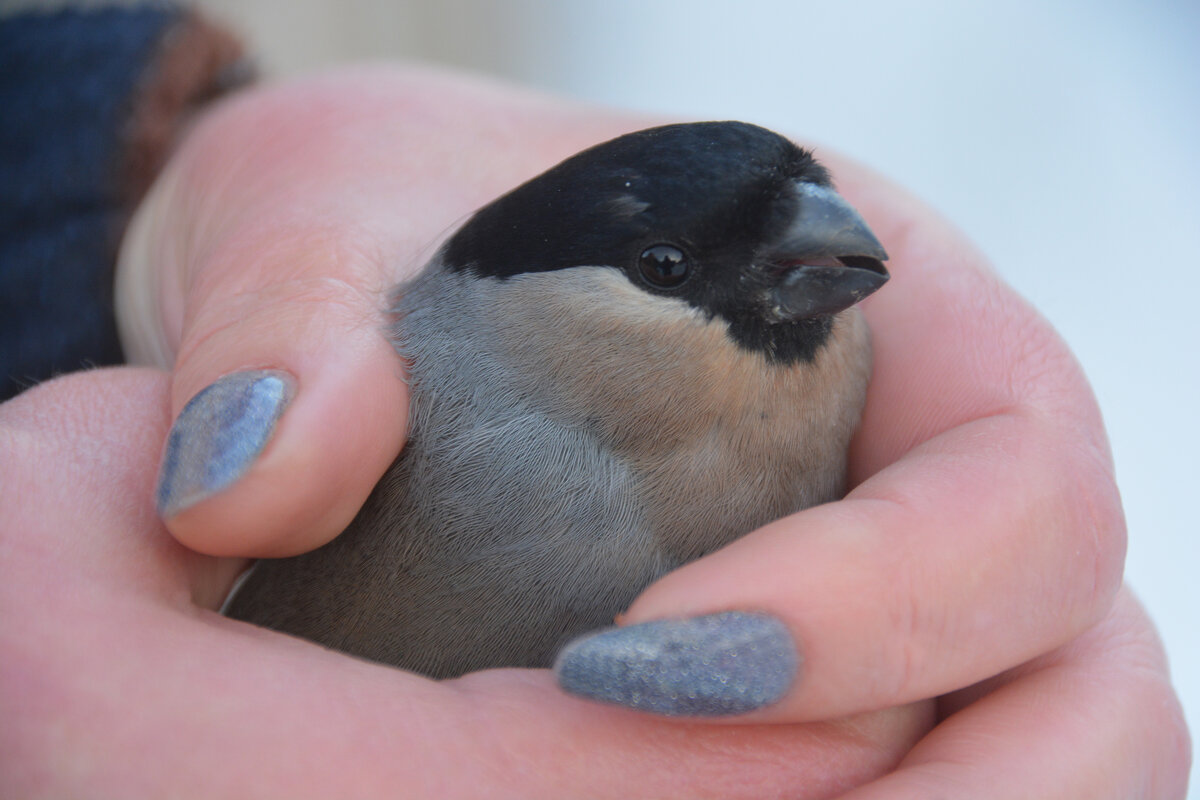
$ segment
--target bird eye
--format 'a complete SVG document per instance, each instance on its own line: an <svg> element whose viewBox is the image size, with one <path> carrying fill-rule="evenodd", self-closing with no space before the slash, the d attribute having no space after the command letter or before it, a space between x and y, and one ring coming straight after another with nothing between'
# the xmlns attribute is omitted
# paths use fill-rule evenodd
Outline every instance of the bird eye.
<svg viewBox="0 0 1200 800"><path fill-rule="evenodd" d="M682 283L688 277L690 265L684 253L679 249L670 245L655 245L643 251L639 259L639 269L644 279L653 286L660 288L672 288Z"/></svg>

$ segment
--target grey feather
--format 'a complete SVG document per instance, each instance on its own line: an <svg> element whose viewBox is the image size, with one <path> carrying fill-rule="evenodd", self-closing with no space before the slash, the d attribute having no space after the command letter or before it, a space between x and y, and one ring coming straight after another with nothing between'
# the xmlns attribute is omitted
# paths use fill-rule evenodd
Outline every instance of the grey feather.
<svg viewBox="0 0 1200 800"><path fill-rule="evenodd" d="M842 495L847 445L859 418L870 368L867 330L856 308L841 313L815 364L777 365L732 344L720 319L710 320L682 301L648 295L611 268L584 267L499 280L449 272L436 263L397 294L395 342L411 369L410 441L348 530L328 545L296 558L260 562L231 603L228 614L357 655L441 677L494 666L547 666L566 639L610 622L645 586L666 572L778 517Z"/></svg>

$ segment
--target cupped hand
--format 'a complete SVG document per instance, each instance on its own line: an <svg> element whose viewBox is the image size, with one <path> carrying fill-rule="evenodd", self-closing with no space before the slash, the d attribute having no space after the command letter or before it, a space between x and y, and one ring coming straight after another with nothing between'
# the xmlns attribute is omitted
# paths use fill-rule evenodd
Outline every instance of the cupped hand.
<svg viewBox="0 0 1200 800"><path fill-rule="evenodd" d="M227 588L231 560L202 556L180 545L163 529L151 500L158 449L169 425L167 377L151 370L113 368L55 380L0 406L0 509L0 719L0 795L7 797L467 797L830 798L969 796L976 798L1182 798L1190 748L1154 629L1126 592L1106 619L1064 648L939 702L943 722L918 743L929 721L920 706L826 723L722 726L666 720L569 698L556 690L545 670L495 670L441 683L346 657L288 637L225 619L209 610Z"/></svg>
<svg viewBox="0 0 1200 800"><path fill-rule="evenodd" d="M1102 424L1086 381L1053 329L990 273L980 256L947 224L897 188L855 164L818 152L891 253L892 283L865 304L874 335L876 366L862 427L852 450L852 491L847 500L792 515L660 580L631 607L623 624L742 609L769 612L787 624L802 656L800 674L784 700L744 719L746 723L824 720L950 694L1051 653L1110 617L1120 580L1125 533ZM426 72L371 68L254 91L222 106L198 125L144 206L128 236L119 286L127 340L144 362L172 368L170 414L223 376L265 370L281 377L281 389L233 422L257 428L257 447L222 456L222 470L160 485L159 505L175 538L197 552L230 557L284 556L319 546L342 530L403 443L406 399L401 366L381 332L384 289L420 269L440 236L477 206L586 145L656 122L533 97L502 87ZM223 560L203 598L219 597L240 561ZM460 685L490 687L510 672L471 676ZM911 709L905 721L920 726L920 709Z"/></svg>
<svg viewBox="0 0 1200 800"><path fill-rule="evenodd" d="M902 192L853 163L820 154L831 165L842 192L861 210L891 254L892 282L864 305L873 330L875 369L862 425L851 452L851 492L847 500L795 514L661 580L630 608L625 623L733 609L769 610L789 625L803 653L803 676L772 718L819 718L928 698L977 682L1061 645L1106 615L1121 579L1125 530L1102 421L1088 385L1068 350L1049 325L988 271L981 257L945 222ZM259 420L267 429L261 451L235 452L233 467L159 499L173 535L194 550L214 555L255 557L294 554L322 544L343 530L403 442L407 417L402 365L382 333L386 288L421 268L437 239L477 206L580 148L650 121L553 102L494 86L429 73L364 70L248 93L215 112L194 132L134 222L121 267L122 318L135 353L172 371L172 414L220 377L244 371L276 370L290 385Z"/></svg>
<svg viewBox="0 0 1200 800"><path fill-rule="evenodd" d="M546 670L500 670L440 683L221 617L210 609L228 586L230 560L202 555L181 546L163 528L151 498L159 451L169 424L168 378L158 371L126 368L76 374L38 387L0 407L0 720L0 797L437 798L828 797L887 770L913 743L927 722L916 707L828 723L720 727L676 722L603 707L562 694Z"/></svg>

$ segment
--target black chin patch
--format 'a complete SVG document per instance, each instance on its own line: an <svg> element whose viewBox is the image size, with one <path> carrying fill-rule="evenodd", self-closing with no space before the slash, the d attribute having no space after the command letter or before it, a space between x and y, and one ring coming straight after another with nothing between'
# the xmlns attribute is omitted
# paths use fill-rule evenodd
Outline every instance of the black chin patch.
<svg viewBox="0 0 1200 800"><path fill-rule="evenodd" d="M760 353L770 362L784 366L789 366L802 362L811 362L830 337L833 325L833 318L828 316L803 319L772 324L765 321L760 316L744 315L728 321L730 336L739 346L747 350Z"/></svg>

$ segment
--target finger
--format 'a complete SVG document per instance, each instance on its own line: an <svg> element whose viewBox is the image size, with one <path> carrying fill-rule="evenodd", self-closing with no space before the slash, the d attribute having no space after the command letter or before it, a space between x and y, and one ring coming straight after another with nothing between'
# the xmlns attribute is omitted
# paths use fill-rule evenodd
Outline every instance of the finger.
<svg viewBox="0 0 1200 800"><path fill-rule="evenodd" d="M943 694L1012 667L1068 641L1104 614L1119 583L1125 542L1123 520L1098 411L1077 366L1049 326L982 267L980 258L946 225L901 194L882 189L856 200L893 254L894 280L867 305L877 359L862 425L851 452L853 490L846 500L805 511L761 529L652 585L624 615L623 624L685 618L653 633L670 646L647 650L641 628L623 629L570 649L559 666L567 689L587 696L670 713L710 692L713 714L771 707L751 719L824 719ZM742 673L729 672L721 654L737 652ZM754 612L762 616L711 617L725 611Z"/></svg>
<svg viewBox="0 0 1200 800"><path fill-rule="evenodd" d="M167 796L181 785L203 797L477 797L482 786L494 798L629 797L752 798L767 796L823 798L883 774L913 742L917 725L906 711L881 712L846 721L796 726L678 726L650 718L604 711L560 695L544 672L506 672L462 686L439 684L224 619L142 607L114 617L121 604L100 603L87 612L56 597L45 610L70 623L71 639L60 630L44 631L25 645L15 637L31 634L24 621L12 625L13 638L0 640L13 680L0 689L7 731L20 736L20 750L5 749L0 762L8 762L0 782L21 797L52 779L58 796ZM74 769L55 773L44 765L69 754ZM137 655L117 659L106 651Z"/></svg>
<svg viewBox="0 0 1200 800"><path fill-rule="evenodd" d="M132 287L154 287L140 319L160 320L173 365L172 410L177 420L166 448L157 495L159 508L177 538L195 550L220 555L282 555L318 546L343 528L401 446L407 401L401 366L385 335L385 242L376 231L356 225L353 204L298 208L288 194L305 191L289 178L289 159L266 146L282 132L263 129L264 120L251 113L248 119L201 127L173 169L157 185L131 227L122 258L119 288L126 296ZM313 152L304 182L336 181L338 170L321 152ZM231 164L222 154L223 137L245 131L245 155L252 163ZM229 181L228 191L204 191L204 181ZM245 113L236 105L224 114Z"/></svg>
<svg viewBox="0 0 1200 800"><path fill-rule="evenodd" d="M913 749L892 774L844 796L844 800L896 800L961 795L965 786L972 799L995 800L1023 798L1119 800L1135 797L1180 800L1186 796L1190 757L1190 742L1180 705L1169 683L1163 649L1148 618L1126 590L1108 619L1062 650L986 685L969 690L963 698L948 698L946 712L951 715Z"/></svg>
<svg viewBox="0 0 1200 800"><path fill-rule="evenodd" d="M172 410L177 420L164 457L158 504L174 536L196 550L217 555L282 556L310 550L344 529L400 448L405 435L407 397L402 365L387 338L387 290L431 257L437 237L479 204L604 131L630 122L586 123L582 111L557 109L545 101L449 78L376 69L262 89L222 106L197 128L136 216L126 240L118 282L123 335L133 351L173 369ZM514 122L522 113L545 121L545 131L513 147ZM446 109L470 109L470 126Z"/></svg>
<svg viewBox="0 0 1200 800"><path fill-rule="evenodd" d="M560 695L545 671L498 671L440 684L197 610L186 598L192 566L225 561L192 554L167 535L148 500L155 464L149 454L167 430L166 376L145 369L93 371L45 384L0 407L0 438L13 458L0 462L0 498L6 511L0 542L0 658L6 678L0 684L0 795L15 796L155 797L186 791L203 797L473 797L484 787L495 797L820 797L881 775L928 728L923 709L908 709L807 726L692 728L603 709Z"/></svg>

